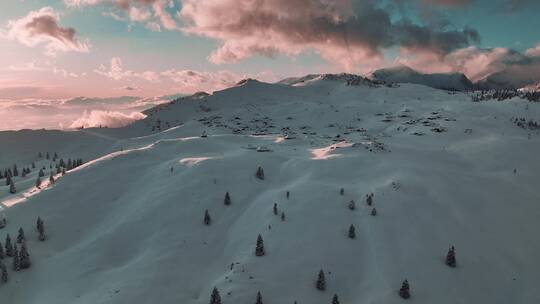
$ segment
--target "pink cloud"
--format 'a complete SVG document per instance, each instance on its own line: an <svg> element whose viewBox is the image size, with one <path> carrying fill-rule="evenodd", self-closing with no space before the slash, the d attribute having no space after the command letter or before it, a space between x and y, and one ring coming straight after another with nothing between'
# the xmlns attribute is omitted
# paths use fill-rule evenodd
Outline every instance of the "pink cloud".
<svg viewBox="0 0 540 304"><path fill-rule="evenodd" d="M130 124L138 120L144 119L146 116L139 112L133 112L130 114L125 114L121 112L97 110L93 110L89 112L85 111L83 115L79 118L74 121L70 126L70 128L78 128L82 127L86 128L93 127L105 127L116 128L125 126Z"/></svg>
<svg viewBox="0 0 540 304"><path fill-rule="evenodd" d="M540 50L538 46L522 53L506 48L497 48L483 49L475 47L470 47L456 50L444 56L438 56L431 53L424 53L420 52L412 53L403 50L395 62L397 64L404 64L422 72L432 73L435 72L459 72L463 73L474 82L478 82L495 87L501 87L509 85L513 87L518 88L531 84L540 82Z"/></svg>
<svg viewBox="0 0 540 304"><path fill-rule="evenodd" d="M64 3L69 7L77 7L92 6L104 4L114 5L117 8L126 12L128 19L133 22L141 22L146 24L146 28L153 31L161 31L161 26L169 30L178 30L178 26L176 21L172 15L167 10L167 8L174 8L174 1L170 0L64 0ZM114 12L106 12L105 14L110 16L116 20L120 21L124 21L125 18ZM152 8L152 12L147 8L148 7Z"/></svg>
<svg viewBox="0 0 540 304"><path fill-rule="evenodd" d="M55 55L59 52L67 52L71 51L80 52L88 52L90 47L88 41L80 41L76 36L76 30L72 28L59 27L60 15L55 12L53 8L49 7L45 7L37 11L31 11L26 16L16 20L9 20L7 26L2 36L10 40L15 40L25 45L32 47L42 44L45 45L47 55Z"/></svg>

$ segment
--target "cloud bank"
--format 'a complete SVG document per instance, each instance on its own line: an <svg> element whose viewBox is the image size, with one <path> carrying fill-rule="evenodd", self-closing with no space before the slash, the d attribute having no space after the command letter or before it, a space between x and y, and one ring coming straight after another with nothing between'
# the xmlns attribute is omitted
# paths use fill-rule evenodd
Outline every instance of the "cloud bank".
<svg viewBox="0 0 540 304"><path fill-rule="evenodd" d="M133 112L129 114L125 114L120 112L109 111L93 110L89 112L85 111L81 117L73 122L70 126L70 128L79 128L104 127L115 128L127 126L137 120L143 119L147 116L139 112Z"/></svg>

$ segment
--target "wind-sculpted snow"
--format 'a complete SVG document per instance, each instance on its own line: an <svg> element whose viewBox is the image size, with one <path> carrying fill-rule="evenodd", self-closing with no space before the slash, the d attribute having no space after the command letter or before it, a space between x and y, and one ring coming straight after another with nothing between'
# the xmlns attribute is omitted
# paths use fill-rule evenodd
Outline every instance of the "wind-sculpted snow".
<svg viewBox="0 0 540 304"><path fill-rule="evenodd" d="M172 303L207 304L214 285L220 292L223 303L254 303L259 290L265 303L330 303L335 292L342 303L404 303L397 292L406 277L411 285L411 303L539 303L536 285L540 282L540 243L535 242L539 229L538 153L540 133L518 127L511 118L539 119L540 106L522 100L476 103L467 94L446 92L417 85L404 84L397 87L348 86L343 82L320 79L301 86L274 85L252 82L197 99L185 98L146 112L148 117L120 130L86 130L106 137L81 132L73 133L86 136L85 147L95 140L95 157L85 159L86 163L58 178L54 185L25 198L26 191L32 191L34 178L16 180L22 201L3 210L9 225L0 231L0 241L8 231L13 237L20 226L26 228L32 268L19 272L10 271L10 282L0 285L0 300L12 303ZM38 243L34 227L38 215L45 221L47 241ZM456 247L457 268L445 266L446 253L451 245ZM315 289L315 281L321 267L326 275L326 292ZM259 233L264 240L265 256L255 256L255 244ZM17 162L17 140L11 140L10 162ZM12 199L0 179L0 201ZM73 150L60 147L60 157L73 157ZM254 176L258 166L264 168L264 181ZM357 228L354 240L347 235L351 223ZM364 201L367 193L374 193L372 207ZM206 209L212 219L208 226L203 222ZM223 204L227 191L232 203ZM350 210L350 200L355 200L355 210Z"/></svg>

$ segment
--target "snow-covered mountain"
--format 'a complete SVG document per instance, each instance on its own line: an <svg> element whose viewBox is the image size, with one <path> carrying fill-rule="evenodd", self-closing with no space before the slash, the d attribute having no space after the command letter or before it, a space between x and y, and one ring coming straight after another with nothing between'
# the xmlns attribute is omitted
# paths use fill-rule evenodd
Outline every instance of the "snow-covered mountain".
<svg viewBox="0 0 540 304"><path fill-rule="evenodd" d="M148 117L122 129L88 129L70 132L29 131L0 133L0 166L29 167L32 161L49 175L51 160L36 157L38 152L56 152L63 159L83 157L86 164L57 177L53 186L45 179L41 190L34 187L38 169L23 177L14 177L18 192L10 195L4 179L0 180L0 202L8 225L0 231L0 243L8 232L14 240L20 227L24 228L33 267L16 273L11 270L12 258L2 260L9 268L9 283L0 284L1 302L37 304L60 303L168 303L208 304L213 287L217 287L223 303L254 303L259 290L265 304L292 303L328 304L336 293L342 303L406 303L397 294L405 277L409 280L413 303L540 303L537 286L540 281L539 204L538 182L540 135L530 125L516 124L512 117L538 119L540 105L517 100L496 102L471 102L470 96L412 84L391 87L337 75L272 85L252 80L210 95L202 93L160 105L144 112ZM456 248L457 268L445 266L446 253L452 244ZM36 219L39 215L45 222L46 242L37 241ZM314 285L321 268L326 276L326 291L317 290ZM255 246L259 233L264 241L265 256L255 256ZM255 177L258 166L264 168L264 181ZM374 194L372 207L364 201L368 193ZM203 223L206 209L211 217L210 226ZM348 238L350 226L355 226L355 238ZM223 204L227 191L232 204Z"/></svg>
<svg viewBox="0 0 540 304"><path fill-rule="evenodd" d="M463 73L441 73L425 74L414 70L406 66L398 66L396 67L386 68L377 70L370 74L370 78L387 82L420 84L439 89L463 91L473 89L473 84Z"/></svg>

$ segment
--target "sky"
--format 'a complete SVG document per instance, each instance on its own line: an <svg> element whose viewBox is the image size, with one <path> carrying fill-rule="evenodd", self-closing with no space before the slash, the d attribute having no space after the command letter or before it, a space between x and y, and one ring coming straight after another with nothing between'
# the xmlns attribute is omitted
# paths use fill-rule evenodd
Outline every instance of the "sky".
<svg viewBox="0 0 540 304"><path fill-rule="evenodd" d="M312 73L328 73L347 72L365 74L379 68L404 64L424 72L463 72L473 81L500 74L540 79L540 1L533 0L208 0L4 0L0 5L0 99L8 100L73 98L79 96L99 97L134 96L146 97L220 90L248 77L270 82L284 78Z"/></svg>

